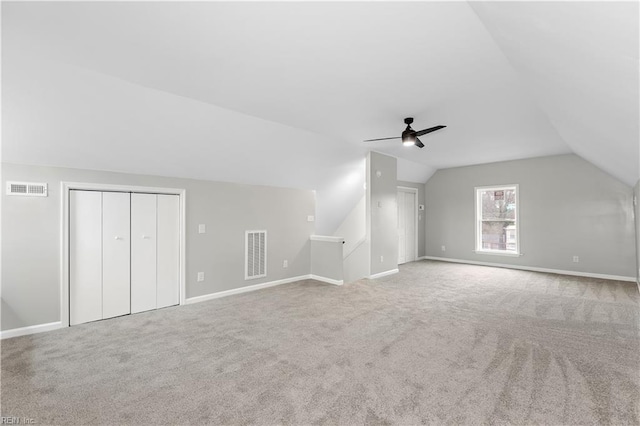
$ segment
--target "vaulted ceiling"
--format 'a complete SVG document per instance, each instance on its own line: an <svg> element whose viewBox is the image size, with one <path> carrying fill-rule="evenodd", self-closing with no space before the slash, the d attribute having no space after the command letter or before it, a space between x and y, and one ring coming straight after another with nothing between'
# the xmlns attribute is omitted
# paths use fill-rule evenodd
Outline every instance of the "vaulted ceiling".
<svg viewBox="0 0 640 426"><path fill-rule="evenodd" d="M336 204L354 205L354 195L361 192L362 158L369 149L399 158L399 179L423 182L438 168L574 152L630 185L640 178L638 83L638 3L588 2L326 2L64 2L2 2L3 161L309 188L325 192ZM364 139L399 135L406 116L415 116L414 129L445 123L448 128L424 137L425 149L403 147L399 142L362 143ZM324 225L334 229L342 211Z"/></svg>

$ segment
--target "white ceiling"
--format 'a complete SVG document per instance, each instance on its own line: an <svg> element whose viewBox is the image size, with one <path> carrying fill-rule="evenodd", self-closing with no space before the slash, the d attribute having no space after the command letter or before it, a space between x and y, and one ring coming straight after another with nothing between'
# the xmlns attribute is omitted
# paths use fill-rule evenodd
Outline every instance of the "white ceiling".
<svg viewBox="0 0 640 426"><path fill-rule="evenodd" d="M527 88L528 92L545 113L558 133L574 152L632 186L640 178L639 43L639 2L628 2L546 2L499 3L477 2L471 4Z"/></svg>
<svg viewBox="0 0 640 426"><path fill-rule="evenodd" d="M333 230L362 193L362 159L369 149L399 157L399 179L424 182L436 169L521 158L575 152L630 185L639 179L638 126L638 3L571 3L361 2L296 3L216 2L82 2L2 3L3 162L64 166L316 189L342 208L321 207L329 216L323 230ZM445 123L448 128L424 137L425 149L407 148L395 142L362 143L363 139L399 135L406 115L415 117L414 129Z"/></svg>

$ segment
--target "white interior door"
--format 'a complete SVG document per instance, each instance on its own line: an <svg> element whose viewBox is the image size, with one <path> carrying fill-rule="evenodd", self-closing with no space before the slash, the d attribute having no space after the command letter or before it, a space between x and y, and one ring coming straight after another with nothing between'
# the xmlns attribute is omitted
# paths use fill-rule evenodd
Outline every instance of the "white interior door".
<svg viewBox="0 0 640 426"><path fill-rule="evenodd" d="M398 241L399 247L398 264L415 261L417 257L416 247L417 243L416 215L417 205L417 193L409 190L398 190Z"/></svg>
<svg viewBox="0 0 640 426"><path fill-rule="evenodd" d="M416 249L417 233L416 226L417 194L414 192L405 192L405 212L406 216L405 220L406 250L406 262L411 262L416 260L417 256Z"/></svg>
<svg viewBox="0 0 640 426"><path fill-rule="evenodd" d="M156 211L157 207L157 194L140 194L132 193L131 198L131 312L136 313L156 308L156 270L157 260L156 251L157 237L156 233L157 221Z"/></svg>
<svg viewBox="0 0 640 426"><path fill-rule="evenodd" d="M398 215L398 264L402 264L406 262L406 225L405 202L405 191L398 191L397 197Z"/></svg>
<svg viewBox="0 0 640 426"><path fill-rule="evenodd" d="M124 315L130 313L130 193L104 192L102 196L102 278L102 318L109 318Z"/></svg>
<svg viewBox="0 0 640 426"><path fill-rule="evenodd" d="M156 307L160 308L179 304L179 275L180 269L179 265L180 259L180 216L179 195L157 195L157 276Z"/></svg>
<svg viewBox="0 0 640 426"><path fill-rule="evenodd" d="M102 192L71 190L69 196L69 288L70 292L69 305L70 324L74 325L102 319Z"/></svg>

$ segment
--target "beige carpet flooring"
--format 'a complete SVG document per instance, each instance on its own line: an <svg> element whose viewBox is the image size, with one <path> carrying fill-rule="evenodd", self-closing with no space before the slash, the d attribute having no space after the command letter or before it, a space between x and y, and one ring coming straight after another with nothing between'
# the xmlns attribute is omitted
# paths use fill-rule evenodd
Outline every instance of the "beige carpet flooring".
<svg viewBox="0 0 640 426"><path fill-rule="evenodd" d="M92 323L47 333L2 341L1 389L2 415L32 418L38 424L347 424L639 424L640 378L639 296L636 284L430 261L402 265L400 274L376 280L364 280L340 287L308 280L236 296Z"/></svg>

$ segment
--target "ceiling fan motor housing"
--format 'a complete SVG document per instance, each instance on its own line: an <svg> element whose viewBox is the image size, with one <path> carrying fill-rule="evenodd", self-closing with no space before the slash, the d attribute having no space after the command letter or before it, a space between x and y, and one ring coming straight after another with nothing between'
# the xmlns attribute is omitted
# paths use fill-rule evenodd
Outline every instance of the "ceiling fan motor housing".
<svg viewBox="0 0 640 426"><path fill-rule="evenodd" d="M401 138L404 145L405 144L414 144L416 140L415 131L408 126L406 130L402 132Z"/></svg>

